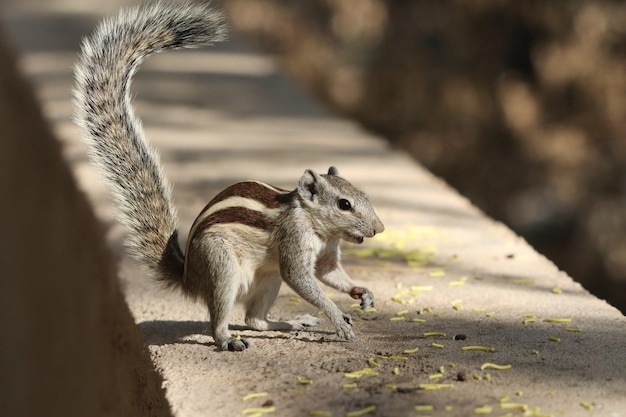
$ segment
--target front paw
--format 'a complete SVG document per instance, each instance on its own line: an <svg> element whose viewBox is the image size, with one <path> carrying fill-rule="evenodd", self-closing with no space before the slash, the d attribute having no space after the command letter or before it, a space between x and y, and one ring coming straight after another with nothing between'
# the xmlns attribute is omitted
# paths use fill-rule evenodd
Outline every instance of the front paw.
<svg viewBox="0 0 626 417"><path fill-rule="evenodd" d="M372 292L368 289L364 287L353 287L350 291L350 296L355 299L361 299L361 304L360 306L363 310L374 307L374 296Z"/></svg>
<svg viewBox="0 0 626 417"><path fill-rule="evenodd" d="M349 341L354 339L354 334L352 328L352 320L351 316L347 314L343 314L342 319L337 321L335 324L336 332L339 337L345 340Z"/></svg>

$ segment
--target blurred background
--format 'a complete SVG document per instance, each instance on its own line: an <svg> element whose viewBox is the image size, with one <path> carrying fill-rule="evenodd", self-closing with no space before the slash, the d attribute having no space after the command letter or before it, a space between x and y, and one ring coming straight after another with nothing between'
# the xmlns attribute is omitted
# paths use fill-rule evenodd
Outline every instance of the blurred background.
<svg viewBox="0 0 626 417"><path fill-rule="evenodd" d="M306 0L224 0L214 2L226 9L234 31L245 35L247 40L275 56L281 68L330 110L357 121L365 128L386 138L393 146L409 151L418 161L452 185L489 215L509 226L589 290L626 313L626 5L621 1L566 0L556 1L510 0ZM108 14L130 2L126 0L97 1L53 0L2 0L0 12L18 47L36 52L55 51L55 58L64 60L62 69L31 59L31 73L44 72L46 77L63 77L62 92L57 91L51 118L68 119L71 109L69 97L70 73L80 38L91 31L102 13ZM225 103L238 101L232 96Z"/></svg>
<svg viewBox="0 0 626 417"><path fill-rule="evenodd" d="M543 1L521 0L499 1L475 0L436 1L362 0L230 0L225 3L234 27L275 56L290 75L328 107L386 138L390 143L411 153L418 161L451 184L492 217L508 225L592 292L626 312L626 5L621 1Z"/></svg>

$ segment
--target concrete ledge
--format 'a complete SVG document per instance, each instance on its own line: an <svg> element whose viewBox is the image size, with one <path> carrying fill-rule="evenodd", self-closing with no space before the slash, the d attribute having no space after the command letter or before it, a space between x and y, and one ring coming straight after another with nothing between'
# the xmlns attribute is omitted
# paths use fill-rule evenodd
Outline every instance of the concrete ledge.
<svg viewBox="0 0 626 417"><path fill-rule="evenodd" d="M66 153L103 220L111 225L110 242L121 258L126 298L156 368L162 376L174 416L236 415L270 412L278 416L311 415L311 411L328 412L316 415L342 416L365 410L371 416L507 414L582 416L624 416L626 357L626 319L614 308L592 296L506 228L486 218L468 202L404 155L387 149L384 142L359 130L352 124L325 114L277 72L269 58L243 47L236 40L221 49L167 54L148 61L135 82L138 107L152 141L160 148L181 209L181 232L186 230L204 204L224 185L251 177L292 188L305 168L325 169L332 164L371 195L388 232L360 247L346 247L345 264L352 277L370 287L378 298L376 313L354 313L356 342L338 342L326 320L319 328L295 334L259 333L245 329L240 310L233 319L233 329L253 342L252 348L240 354L218 352L206 333L207 315L203 306L192 304L177 295L161 291L139 268L124 257L120 244L124 232L111 220L110 197L87 162L66 108L57 104L69 100L69 84L53 85L45 74L36 74L42 96L49 104L57 130L66 140ZM284 287L272 313L279 318L318 312ZM353 310L351 299L336 294L335 301L346 312ZM188 62L218 62L206 73L201 65L190 73ZM345 375L366 368L376 373L354 379ZM494 351L462 350L468 346L482 346ZM266 393L261 397L244 400L250 393ZM506 369L483 368L488 362ZM241 71L241 60L247 60L247 71ZM67 87L68 97L55 94Z"/></svg>

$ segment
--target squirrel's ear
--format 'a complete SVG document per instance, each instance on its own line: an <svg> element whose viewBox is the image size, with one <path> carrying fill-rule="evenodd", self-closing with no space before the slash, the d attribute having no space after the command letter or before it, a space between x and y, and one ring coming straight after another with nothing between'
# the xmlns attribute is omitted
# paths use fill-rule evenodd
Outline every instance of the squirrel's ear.
<svg viewBox="0 0 626 417"><path fill-rule="evenodd" d="M304 200L311 201L316 201L322 179L314 170L307 169L299 181L298 188L298 193Z"/></svg>
<svg viewBox="0 0 626 417"><path fill-rule="evenodd" d="M338 169L334 166L330 166L328 170L328 175L336 176L340 176Z"/></svg>

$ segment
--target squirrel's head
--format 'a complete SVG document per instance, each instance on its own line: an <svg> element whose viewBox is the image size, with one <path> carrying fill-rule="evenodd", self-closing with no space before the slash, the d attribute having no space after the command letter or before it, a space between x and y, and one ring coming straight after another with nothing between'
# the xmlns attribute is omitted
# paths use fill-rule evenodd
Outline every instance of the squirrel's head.
<svg viewBox="0 0 626 417"><path fill-rule="evenodd" d="M318 233L325 237L338 237L354 243L362 243L365 237L372 237L376 234L384 231L384 226L376 214L367 195L340 176L338 170L334 167L330 167L327 174L320 175L310 169L305 171L304 175L300 178L297 192L301 199L302 205L310 215L312 223Z"/></svg>

